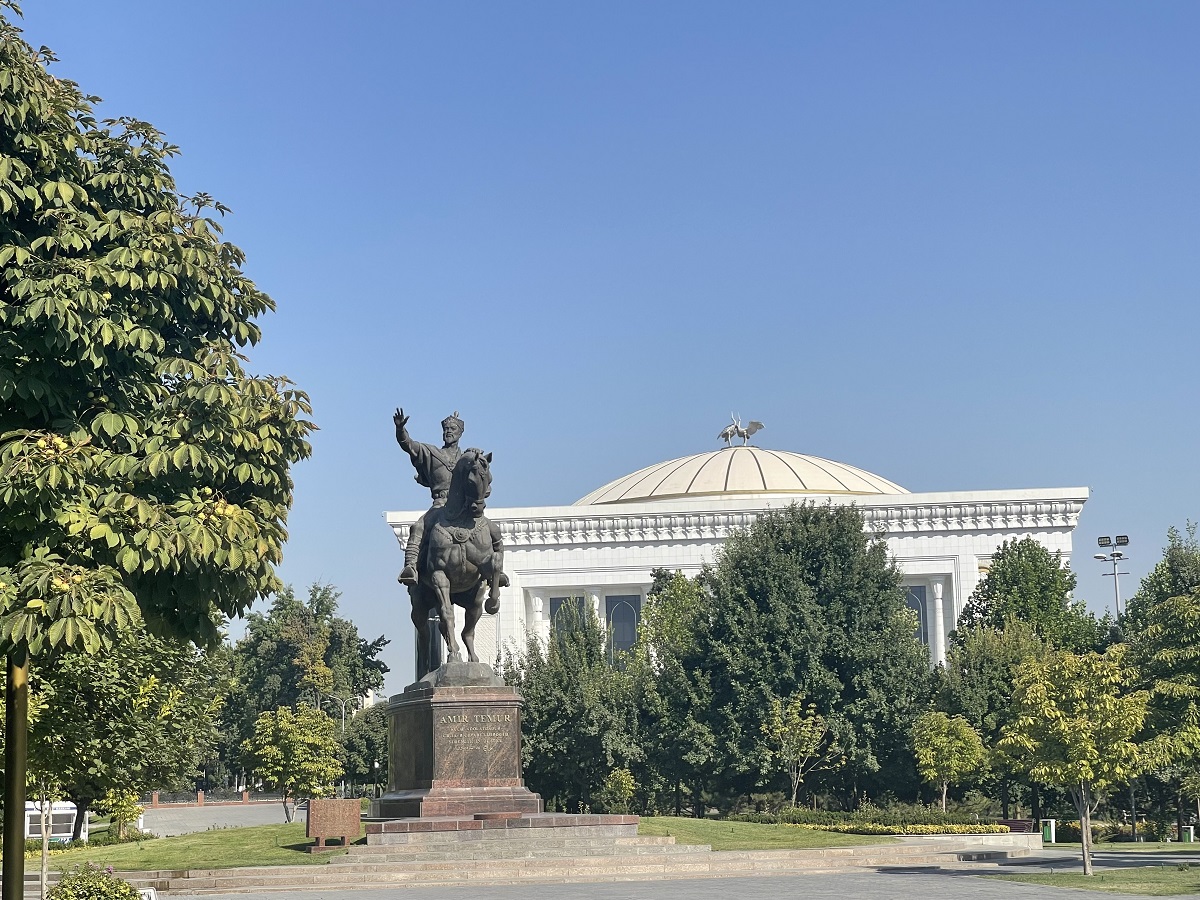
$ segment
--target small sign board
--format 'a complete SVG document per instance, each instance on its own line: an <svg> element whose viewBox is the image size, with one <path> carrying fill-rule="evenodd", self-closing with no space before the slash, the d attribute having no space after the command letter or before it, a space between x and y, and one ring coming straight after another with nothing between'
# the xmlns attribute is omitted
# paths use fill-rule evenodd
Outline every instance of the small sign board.
<svg viewBox="0 0 1200 900"><path fill-rule="evenodd" d="M147 888L142 888L138 889L140 900L158 900L156 888L152 887Z"/></svg>

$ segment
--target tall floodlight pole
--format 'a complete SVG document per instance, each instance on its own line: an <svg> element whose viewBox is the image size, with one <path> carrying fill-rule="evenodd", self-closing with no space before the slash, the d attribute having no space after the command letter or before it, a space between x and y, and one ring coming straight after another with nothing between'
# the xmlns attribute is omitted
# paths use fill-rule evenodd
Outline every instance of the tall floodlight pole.
<svg viewBox="0 0 1200 900"><path fill-rule="evenodd" d="M1121 605L1119 585L1119 575L1131 573L1118 571L1120 563L1127 558L1123 551L1114 549L1107 553L1094 555L1095 560L1112 564L1112 572L1103 572L1104 576L1112 575L1114 579L1114 598L1116 615L1121 616ZM1116 535L1115 539L1107 536L1099 537L1096 541L1101 548L1121 547L1129 545L1129 539L1127 535Z"/></svg>

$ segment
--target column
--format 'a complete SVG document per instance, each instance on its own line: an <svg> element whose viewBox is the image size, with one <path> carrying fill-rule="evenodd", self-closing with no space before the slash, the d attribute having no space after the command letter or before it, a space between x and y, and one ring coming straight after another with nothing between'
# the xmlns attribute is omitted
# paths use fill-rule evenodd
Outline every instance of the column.
<svg viewBox="0 0 1200 900"><path fill-rule="evenodd" d="M545 599L542 593L530 592L532 618L527 627L527 634L536 636L542 640L549 640L549 624L546 618L547 611L545 607Z"/></svg>
<svg viewBox="0 0 1200 900"><path fill-rule="evenodd" d="M944 665L946 658L946 633L944 619L944 612L943 597L945 580L943 576L935 576L930 579L931 585L932 600L931 639L930 643L931 659L934 665Z"/></svg>
<svg viewBox="0 0 1200 900"><path fill-rule="evenodd" d="M593 613L602 633L606 630L606 621L603 608L603 601L599 590L589 590L588 595Z"/></svg>

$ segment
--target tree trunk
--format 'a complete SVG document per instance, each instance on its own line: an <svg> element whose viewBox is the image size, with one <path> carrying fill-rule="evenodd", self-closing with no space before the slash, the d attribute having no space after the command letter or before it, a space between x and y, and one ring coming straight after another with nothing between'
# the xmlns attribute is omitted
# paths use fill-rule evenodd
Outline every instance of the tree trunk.
<svg viewBox="0 0 1200 900"><path fill-rule="evenodd" d="M791 773L791 782L792 786L791 801L791 805L794 809L797 805L797 801L798 789L801 782L801 778L799 769L797 766Z"/></svg>
<svg viewBox="0 0 1200 900"><path fill-rule="evenodd" d="M1031 783L1031 817L1035 823L1040 823L1042 816L1042 808L1040 786L1035 783Z"/></svg>
<svg viewBox="0 0 1200 900"><path fill-rule="evenodd" d="M1129 786L1131 826L1131 838L1134 843L1138 840L1135 783L1131 781Z"/></svg>
<svg viewBox="0 0 1200 900"><path fill-rule="evenodd" d="M41 798L41 856L40 879L40 896L42 900L46 900L49 889L49 859L50 841L52 826L53 802L48 791L44 791Z"/></svg>
<svg viewBox="0 0 1200 900"><path fill-rule="evenodd" d="M1083 866L1083 874L1089 876L1093 874L1091 855L1091 840L1090 821L1092 804L1091 800L1090 787L1087 782L1081 782L1078 786L1072 787L1071 792L1080 820L1081 842Z"/></svg>
<svg viewBox="0 0 1200 900"><path fill-rule="evenodd" d="M18 650L8 656L5 712L6 738L5 746L2 883L4 900L22 900L24 891L24 820L26 797L28 700L28 657L26 651Z"/></svg>
<svg viewBox="0 0 1200 900"><path fill-rule="evenodd" d="M285 794L283 800L283 805L286 823L290 823L293 821L295 813L295 809L293 805L289 805L288 798Z"/></svg>
<svg viewBox="0 0 1200 900"><path fill-rule="evenodd" d="M675 782L675 813L676 817L682 817L682 790L681 781L677 779Z"/></svg>
<svg viewBox="0 0 1200 900"><path fill-rule="evenodd" d="M1002 819L1010 819L1010 783L1008 779L1003 779L1001 785L1001 793Z"/></svg>
<svg viewBox="0 0 1200 900"><path fill-rule="evenodd" d="M695 818L702 819L705 817L705 809L702 797L702 792L698 784L692 787L693 795L692 799L693 803L693 815Z"/></svg>
<svg viewBox="0 0 1200 900"><path fill-rule="evenodd" d="M86 822L92 798L88 797L71 796L73 797L68 797L76 806L77 811L72 834L72 841L80 841L82 834L82 826Z"/></svg>
<svg viewBox="0 0 1200 900"><path fill-rule="evenodd" d="M947 803L948 781L944 780L941 783L941 809L943 813L946 813L947 807Z"/></svg>

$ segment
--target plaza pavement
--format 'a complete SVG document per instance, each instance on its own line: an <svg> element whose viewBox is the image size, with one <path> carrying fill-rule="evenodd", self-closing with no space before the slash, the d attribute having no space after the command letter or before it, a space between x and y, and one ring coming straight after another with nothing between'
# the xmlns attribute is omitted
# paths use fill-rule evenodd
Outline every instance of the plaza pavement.
<svg viewBox="0 0 1200 900"><path fill-rule="evenodd" d="M271 896L293 897L297 900L463 900L464 896L474 900L730 900L785 900L792 897L807 900L897 900L904 897L919 900L1021 900L1056 898L1063 900L1145 900L1139 895L1115 894L1000 881L973 874L945 871L881 871L838 874L692 880L662 880L639 882L511 885L501 886L390 888L371 890L271 892ZM206 895L204 900L246 900L247 894Z"/></svg>

